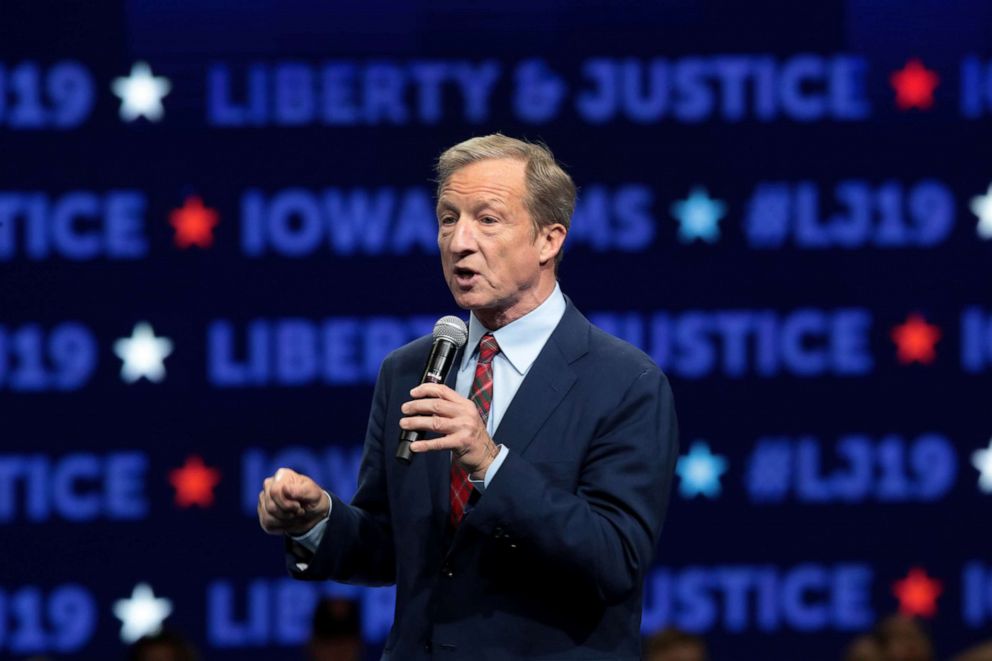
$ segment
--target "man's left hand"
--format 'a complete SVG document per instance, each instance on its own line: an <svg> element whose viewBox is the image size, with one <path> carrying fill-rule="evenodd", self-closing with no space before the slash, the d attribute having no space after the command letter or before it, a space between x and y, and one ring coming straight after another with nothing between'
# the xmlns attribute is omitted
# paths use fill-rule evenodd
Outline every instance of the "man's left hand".
<svg viewBox="0 0 992 661"><path fill-rule="evenodd" d="M423 452L437 450L451 450L466 471L476 480L483 479L489 466L498 454L498 448L490 437L476 405L447 386L440 384L422 384L413 389L410 394L414 399L403 404L401 410L405 417L400 420L400 428L407 430L417 430L442 434L439 438L414 442L409 446L412 452Z"/></svg>

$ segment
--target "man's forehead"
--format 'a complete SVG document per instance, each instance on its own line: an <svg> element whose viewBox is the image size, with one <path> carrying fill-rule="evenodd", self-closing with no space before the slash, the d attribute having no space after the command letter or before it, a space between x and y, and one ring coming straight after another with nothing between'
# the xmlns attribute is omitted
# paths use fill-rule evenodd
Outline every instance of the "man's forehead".
<svg viewBox="0 0 992 661"><path fill-rule="evenodd" d="M467 201L467 204L473 207L498 207L503 208L507 207L507 198L495 197L496 196L476 197L474 196ZM452 194L442 194L437 203L438 208L446 207L445 208L457 206L463 197L452 190Z"/></svg>
<svg viewBox="0 0 992 661"><path fill-rule="evenodd" d="M454 171L440 187L439 204L456 197L467 195L498 204L505 204L507 200L519 197L526 193L524 172L525 162L515 159L485 159L464 166Z"/></svg>

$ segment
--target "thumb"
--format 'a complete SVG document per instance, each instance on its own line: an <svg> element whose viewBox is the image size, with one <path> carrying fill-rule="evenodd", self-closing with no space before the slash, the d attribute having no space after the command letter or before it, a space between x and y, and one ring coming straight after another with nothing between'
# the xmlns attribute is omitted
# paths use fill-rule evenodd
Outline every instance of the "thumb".
<svg viewBox="0 0 992 661"><path fill-rule="evenodd" d="M314 482L310 481L308 486L305 490L301 489L301 493L298 495L297 500L304 509L308 511L313 510L321 504L323 497L323 490Z"/></svg>
<svg viewBox="0 0 992 661"><path fill-rule="evenodd" d="M290 499L295 501L305 508L311 507L319 502L322 495L322 492L315 482L309 477L289 471L292 475L283 481L283 493L287 499Z"/></svg>
<svg viewBox="0 0 992 661"><path fill-rule="evenodd" d="M273 480L276 482L287 482L292 481L300 475L293 470L285 467L281 467L273 474Z"/></svg>

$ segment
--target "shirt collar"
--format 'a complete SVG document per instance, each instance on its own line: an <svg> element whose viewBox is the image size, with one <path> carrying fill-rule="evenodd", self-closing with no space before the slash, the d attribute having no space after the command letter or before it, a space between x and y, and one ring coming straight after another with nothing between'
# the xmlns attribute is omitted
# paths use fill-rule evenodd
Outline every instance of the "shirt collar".
<svg viewBox="0 0 992 661"><path fill-rule="evenodd" d="M477 359L478 345L483 335L491 332L499 345L502 354L519 374L524 375L533 363L564 314L566 307L566 302L557 281L553 292L536 308L522 317L495 331L490 331L471 313L469 323L469 335L462 361L463 369Z"/></svg>

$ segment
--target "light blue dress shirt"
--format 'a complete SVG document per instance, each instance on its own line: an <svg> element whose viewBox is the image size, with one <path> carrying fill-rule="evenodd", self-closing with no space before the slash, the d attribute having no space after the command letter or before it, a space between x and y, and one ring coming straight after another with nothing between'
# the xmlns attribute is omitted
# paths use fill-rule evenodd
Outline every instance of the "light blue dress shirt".
<svg viewBox="0 0 992 661"><path fill-rule="evenodd" d="M487 426L488 433L492 437L525 377L561 319L566 309L566 302L557 282L554 290L544 302L526 315L495 331L490 331L471 313L469 324L469 334L456 377L455 391L467 399L473 381L478 355L479 342L484 334L492 332L501 350L493 359L493 396ZM292 537L300 544L311 551L315 551L323 537L330 511L327 516L304 535ZM470 480L477 490L484 491L498 472L510 449L505 445L501 445L497 456L488 468L483 480Z"/></svg>
<svg viewBox="0 0 992 661"><path fill-rule="evenodd" d="M500 352L493 358L493 396L487 426L488 433L492 437L521 384L531 367L565 312L566 302L557 282L555 288L543 303L526 315L495 331L489 331L472 313L469 323L469 336L457 375L455 391L467 398L473 382L479 351L478 346L483 335L491 332L500 348ZM507 446L502 445L497 456L487 470L484 480L470 480L477 489L484 490L499 470L508 452Z"/></svg>

